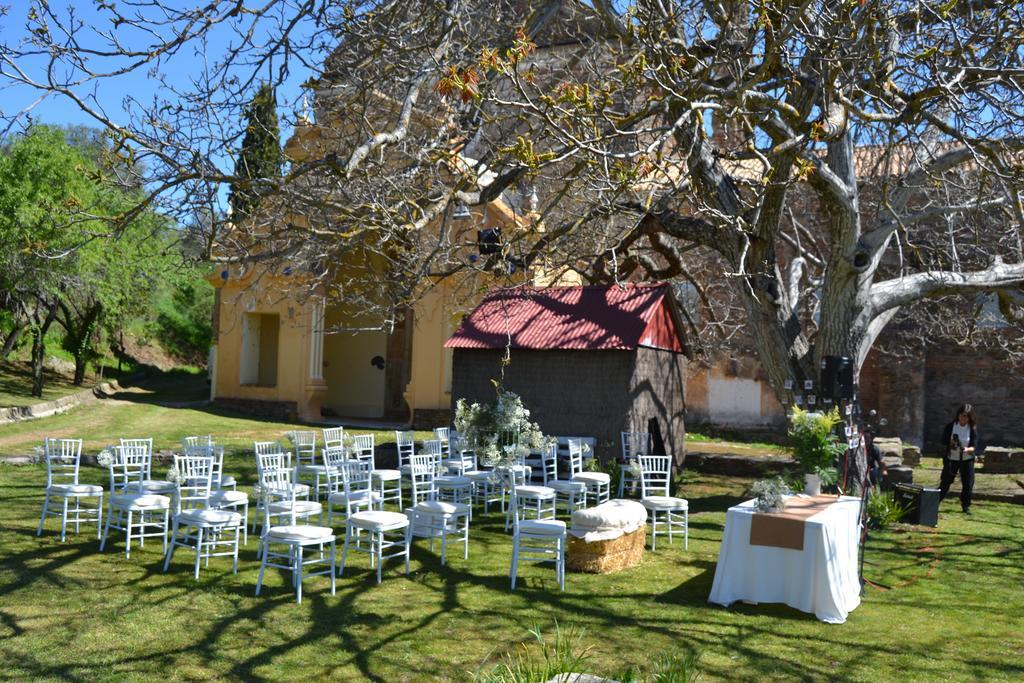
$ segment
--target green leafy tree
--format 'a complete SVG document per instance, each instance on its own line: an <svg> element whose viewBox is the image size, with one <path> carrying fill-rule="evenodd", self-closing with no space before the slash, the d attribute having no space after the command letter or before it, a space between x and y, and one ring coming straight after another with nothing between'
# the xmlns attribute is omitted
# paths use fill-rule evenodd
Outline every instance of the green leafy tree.
<svg viewBox="0 0 1024 683"><path fill-rule="evenodd" d="M61 299L69 284L66 257L102 228L91 213L96 204L97 188L94 178L95 168L82 153L67 144L60 129L37 126L12 142L0 157L0 288L5 292L9 309L30 332L32 340L31 358L33 383L32 394L41 397L47 333L57 319Z"/></svg>
<svg viewBox="0 0 1024 683"><path fill-rule="evenodd" d="M247 125L235 170L235 180L231 187L230 202L233 220L241 221L252 215L258 206L262 195L261 184L280 175L282 162L279 127L276 109L276 97L273 87L265 82L258 90L246 112Z"/></svg>

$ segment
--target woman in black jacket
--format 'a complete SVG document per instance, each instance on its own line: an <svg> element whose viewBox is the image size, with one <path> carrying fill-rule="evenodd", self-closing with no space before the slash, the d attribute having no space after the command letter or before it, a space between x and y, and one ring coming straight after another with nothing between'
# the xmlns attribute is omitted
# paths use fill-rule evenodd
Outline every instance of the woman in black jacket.
<svg viewBox="0 0 1024 683"><path fill-rule="evenodd" d="M969 515L973 491L975 454L981 451L976 425L976 418L973 408L970 404L963 404L959 408L953 421L945 427L942 441L946 450L943 460L943 467L940 482L940 499L944 499L957 474L961 476L961 505L964 513Z"/></svg>

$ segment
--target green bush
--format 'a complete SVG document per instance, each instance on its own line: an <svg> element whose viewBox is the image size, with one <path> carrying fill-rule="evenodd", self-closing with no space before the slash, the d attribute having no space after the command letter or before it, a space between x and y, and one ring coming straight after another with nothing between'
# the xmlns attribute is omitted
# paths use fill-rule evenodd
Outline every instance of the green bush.
<svg viewBox="0 0 1024 683"><path fill-rule="evenodd" d="M872 488L867 501L867 518L868 528L883 530L892 524L900 521L907 512L907 507L896 500L894 492L883 492Z"/></svg>
<svg viewBox="0 0 1024 683"><path fill-rule="evenodd" d="M823 485L829 485L835 482L838 477L836 462L846 449L846 444L841 442L833 430L842 421L837 408L827 413L809 412L794 406L790 418L790 428L788 433L791 440L794 458L798 463L802 474L818 474Z"/></svg>
<svg viewBox="0 0 1024 683"><path fill-rule="evenodd" d="M164 350L180 359L200 363L205 363L212 336L212 325L213 289L196 274L193 278L177 281L169 291L164 291L156 301L156 314L154 319L147 327L147 335L156 341Z"/></svg>

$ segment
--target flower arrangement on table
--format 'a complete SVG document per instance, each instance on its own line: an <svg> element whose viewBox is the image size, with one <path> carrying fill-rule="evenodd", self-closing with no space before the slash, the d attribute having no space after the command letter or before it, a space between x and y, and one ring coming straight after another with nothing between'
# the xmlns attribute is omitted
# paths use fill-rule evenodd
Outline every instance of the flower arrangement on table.
<svg viewBox="0 0 1024 683"><path fill-rule="evenodd" d="M784 497L792 493L788 485L780 478L764 480L758 480L752 487L751 492L756 498L755 507L760 512L778 512L784 508Z"/></svg>
<svg viewBox="0 0 1024 683"><path fill-rule="evenodd" d="M531 452L542 449L552 442L551 438L544 436L538 425L530 420L530 412L517 394L498 388L494 404L468 403L461 398L456 402L455 426L459 433L476 453L479 461L485 466L497 468L511 466Z"/></svg>

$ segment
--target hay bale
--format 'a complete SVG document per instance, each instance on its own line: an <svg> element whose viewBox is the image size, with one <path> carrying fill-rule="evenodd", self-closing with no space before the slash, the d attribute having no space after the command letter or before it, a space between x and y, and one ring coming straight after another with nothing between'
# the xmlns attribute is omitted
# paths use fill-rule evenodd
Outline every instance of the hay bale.
<svg viewBox="0 0 1024 683"><path fill-rule="evenodd" d="M570 535L566 561L568 570L589 573L610 573L637 565L641 562L646 540L646 527L643 526L632 532L623 534L613 539L588 542Z"/></svg>

